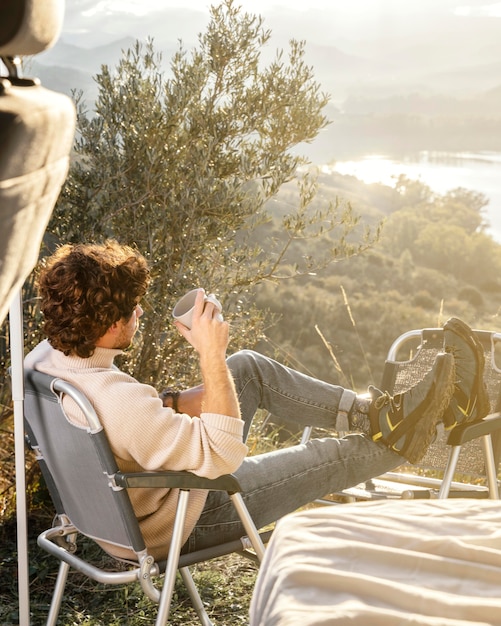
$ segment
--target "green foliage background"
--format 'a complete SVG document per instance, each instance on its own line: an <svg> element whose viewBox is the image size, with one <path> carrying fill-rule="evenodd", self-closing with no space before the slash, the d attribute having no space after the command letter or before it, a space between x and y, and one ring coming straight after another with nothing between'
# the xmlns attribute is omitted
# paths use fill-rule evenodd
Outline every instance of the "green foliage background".
<svg viewBox="0 0 501 626"><path fill-rule="evenodd" d="M498 328L501 291L501 246L485 233L484 210L488 200L482 195L459 187L443 195L433 193L426 185L400 177L394 189L376 184L368 186L353 178L334 174L324 174L319 177L319 196L339 196L349 200L361 216L361 222L372 224L383 219L381 238L365 253L340 262L281 287L266 284L258 288L257 305L270 308L278 319L267 331L267 341L260 348L275 352L313 375L361 390L371 383L378 385L381 378L384 357L393 340L401 333L412 328L441 326L449 316L458 316L475 328ZM288 189L284 189L283 201L287 202Z"/></svg>
<svg viewBox="0 0 501 626"><path fill-rule="evenodd" d="M151 41L125 51L115 71L104 66L96 78L99 92L93 113L79 106L75 155L68 178L48 229L58 241L95 241L110 237L135 246L149 259L152 271L152 286L145 302L141 337L123 366L140 379L157 385L194 383L196 369L192 351L170 323L170 313L177 298L197 285L217 293L233 326L232 350L255 344L264 326L264 313L255 306L254 287L267 279L276 282L327 266L333 259L355 253L366 247L372 238L364 230L351 237L358 225L349 204L329 201L311 207L316 191L316 178L306 171L298 178L299 190L290 206L273 225L278 237L264 227L279 215L270 211L270 202L284 185L297 177L298 168L307 162L296 147L312 140L328 122L322 111L329 99L314 79L313 70L304 63L304 42L291 41L289 51L278 50L273 61L265 65L260 57L271 36L258 16L243 13L231 0L211 9L211 18L206 33L200 35L198 48L188 52L181 47L171 60L168 77ZM318 247L312 252L311 241Z"/></svg>

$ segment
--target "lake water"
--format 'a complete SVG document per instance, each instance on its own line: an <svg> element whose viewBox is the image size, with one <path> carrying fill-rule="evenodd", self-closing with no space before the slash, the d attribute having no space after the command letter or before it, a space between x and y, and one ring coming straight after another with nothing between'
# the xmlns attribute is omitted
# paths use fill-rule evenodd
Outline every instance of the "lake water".
<svg viewBox="0 0 501 626"><path fill-rule="evenodd" d="M342 174L352 175L367 183L379 182L393 187L397 178L401 173L413 180L420 180L434 191L442 194L454 188L461 187L481 192L490 200L484 211L485 219L490 225L488 231L497 242L501 243L501 153L487 152L471 153L420 152L416 155L398 160L379 155L369 155L359 159L350 161L340 161L326 168Z"/></svg>

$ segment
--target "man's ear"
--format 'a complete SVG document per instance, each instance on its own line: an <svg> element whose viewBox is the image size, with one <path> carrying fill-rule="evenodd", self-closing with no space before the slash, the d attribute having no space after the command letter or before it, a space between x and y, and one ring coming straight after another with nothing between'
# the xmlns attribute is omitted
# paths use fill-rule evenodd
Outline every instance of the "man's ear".
<svg viewBox="0 0 501 626"><path fill-rule="evenodd" d="M111 325L106 333L108 337L114 338L119 335L122 331L123 324L120 320Z"/></svg>
<svg viewBox="0 0 501 626"><path fill-rule="evenodd" d="M96 346L101 347L109 347L113 344L114 338L118 335L120 331L118 321L111 326L109 328L103 336L99 338L96 342Z"/></svg>

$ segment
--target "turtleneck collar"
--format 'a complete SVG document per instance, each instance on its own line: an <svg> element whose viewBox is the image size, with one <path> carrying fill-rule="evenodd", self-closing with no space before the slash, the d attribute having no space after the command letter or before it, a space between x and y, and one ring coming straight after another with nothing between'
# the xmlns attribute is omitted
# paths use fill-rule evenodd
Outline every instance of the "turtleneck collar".
<svg viewBox="0 0 501 626"><path fill-rule="evenodd" d="M84 358L74 355L65 356L62 352L55 350L53 351L57 354L56 358L60 358L64 359L66 366L73 369L104 368L111 368L115 357L123 353L123 351L119 349L113 349L100 347L96 347L94 354L90 357Z"/></svg>
<svg viewBox="0 0 501 626"><path fill-rule="evenodd" d="M113 362L115 357L123 353L121 349L114 349L99 347L96 348L94 354L90 357L84 358L74 355L66 356L60 351L53 348L47 340L44 340L26 357L25 362L26 367L36 370L36 364L42 361L51 361L56 368L77 370L89 369L109 369L113 367Z"/></svg>

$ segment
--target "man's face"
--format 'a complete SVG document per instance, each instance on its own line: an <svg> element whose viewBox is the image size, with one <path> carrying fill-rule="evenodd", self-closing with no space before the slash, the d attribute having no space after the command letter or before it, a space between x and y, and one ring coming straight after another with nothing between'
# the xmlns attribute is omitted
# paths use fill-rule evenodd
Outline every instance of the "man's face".
<svg viewBox="0 0 501 626"><path fill-rule="evenodd" d="M121 320L118 322L121 327L120 332L117 337L114 348L124 350L130 346L133 338L139 326L139 318L143 315L143 310L140 305L137 305L134 310L129 320L125 321Z"/></svg>

